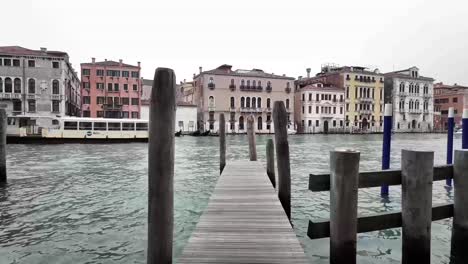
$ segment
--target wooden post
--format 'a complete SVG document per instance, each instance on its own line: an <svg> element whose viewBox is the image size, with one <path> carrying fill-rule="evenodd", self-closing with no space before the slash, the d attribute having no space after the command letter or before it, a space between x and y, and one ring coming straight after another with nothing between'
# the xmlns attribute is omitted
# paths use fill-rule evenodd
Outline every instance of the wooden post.
<svg viewBox="0 0 468 264"><path fill-rule="evenodd" d="M256 145L256 141L254 127L254 118L253 116L249 116L247 119L247 130L249 145L250 162L251 161L257 161Z"/></svg>
<svg viewBox="0 0 468 264"><path fill-rule="evenodd" d="M468 251L466 246L468 242L468 150L455 150L455 156L454 171L453 175L454 181L454 213L452 230L451 249L451 264L463 264L467 262L468 258Z"/></svg>
<svg viewBox="0 0 468 264"><path fill-rule="evenodd" d="M278 174L278 196L281 203L287 215L289 220L291 220L291 186L290 163L288 138L287 129L287 122L288 124L286 108L283 101L274 101L273 116L276 150L276 155Z"/></svg>
<svg viewBox="0 0 468 264"><path fill-rule="evenodd" d="M223 113L222 112L219 116L219 132L220 152L220 174L221 174L226 164L226 148L225 121L225 117Z"/></svg>
<svg viewBox="0 0 468 264"><path fill-rule="evenodd" d="M274 188L276 187L275 171L274 152L274 144L272 139L268 139L266 147L267 167L267 173Z"/></svg>
<svg viewBox="0 0 468 264"><path fill-rule="evenodd" d="M431 254L431 247L430 249L431 237L432 205L432 188L434 160L434 152L430 152L402 150L402 159L401 163L402 171L402 264L415 263L430 264Z"/></svg>
<svg viewBox="0 0 468 264"><path fill-rule="evenodd" d="M165 68L158 68L155 73L151 97L149 131L149 137L148 176L149 183L148 192L148 239L147 264L153 264L162 263L167 264L172 262L173 232L173 187L174 165L174 139L176 102L175 87L176 78L173 70Z"/></svg>
<svg viewBox="0 0 468 264"><path fill-rule="evenodd" d="M6 138L7 134L6 130L7 128L7 117L5 109L0 109L0 184L5 183L6 183L7 179L6 160Z"/></svg>
<svg viewBox="0 0 468 264"><path fill-rule="evenodd" d="M336 150L330 152L330 247L330 264L356 264L356 259L357 222L358 186L359 170L360 153L352 150Z"/></svg>

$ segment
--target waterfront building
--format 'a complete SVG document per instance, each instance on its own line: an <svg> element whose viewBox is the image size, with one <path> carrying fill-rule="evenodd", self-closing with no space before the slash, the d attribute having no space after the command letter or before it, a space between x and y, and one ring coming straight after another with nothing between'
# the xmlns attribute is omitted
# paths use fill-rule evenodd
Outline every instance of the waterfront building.
<svg viewBox="0 0 468 264"><path fill-rule="evenodd" d="M58 51L48 51L45 47L38 50L33 50L17 46L2 46L0 50L0 105L5 108L8 116L19 115L52 116L79 116L81 107L80 82L77 74L70 63L69 56L66 52Z"/></svg>
<svg viewBox="0 0 468 264"><path fill-rule="evenodd" d="M300 89L309 85L319 83L332 86L343 90L345 99L344 109L344 125L343 130L350 131L377 132L382 131L383 125L384 93L384 75L377 69L371 71L364 67L358 66L340 66L332 64L322 65L321 72L312 77L310 75L310 69L307 69L307 77L296 81L296 89Z"/></svg>
<svg viewBox="0 0 468 264"><path fill-rule="evenodd" d="M255 121L254 128L259 133L274 133L274 128L272 123L273 117L272 118L273 105L275 101L283 101L287 110L289 122L288 128L293 129L294 105L294 94L292 90L293 86L294 78L283 75L278 75L267 73L260 69L244 70L241 69L233 70L231 65L224 65L219 66L215 69L204 71L200 68L199 74L194 76L194 100L198 107L198 128L201 130L207 130L218 131L219 127L219 114L224 113L226 121L226 133L245 133L247 126L247 117L253 116Z"/></svg>
<svg viewBox="0 0 468 264"><path fill-rule="evenodd" d="M325 85L321 83L313 83L297 89L295 92L295 107L294 111L296 124L298 124L297 129L299 133L314 133L343 132L345 116L344 105L344 90L330 85Z"/></svg>
<svg viewBox="0 0 468 264"><path fill-rule="evenodd" d="M393 130L396 132L429 132L433 130L434 116L433 93L433 78L421 76L417 67L412 67L407 69L385 73L385 102L393 104Z"/></svg>
<svg viewBox="0 0 468 264"><path fill-rule="evenodd" d="M187 82L184 78L184 81L180 83L180 89L179 87L180 94L179 101L193 104L194 102L194 93L195 89L193 81L189 82Z"/></svg>
<svg viewBox="0 0 468 264"><path fill-rule="evenodd" d="M434 111L440 113L440 117L438 121L438 119L434 118L434 128L437 130L447 130L448 109L453 106L455 115L454 117L456 126L461 127L461 121L464 108L468 108L468 86L462 86L457 84L451 85L444 84L442 82L434 84Z"/></svg>
<svg viewBox="0 0 468 264"><path fill-rule="evenodd" d="M136 119L140 118L141 108L141 86L140 71L141 69L139 61L137 66L125 64L120 59L119 62L107 60L98 62L92 57L92 63L81 63L82 91L82 117L127 118L132 118Z"/></svg>

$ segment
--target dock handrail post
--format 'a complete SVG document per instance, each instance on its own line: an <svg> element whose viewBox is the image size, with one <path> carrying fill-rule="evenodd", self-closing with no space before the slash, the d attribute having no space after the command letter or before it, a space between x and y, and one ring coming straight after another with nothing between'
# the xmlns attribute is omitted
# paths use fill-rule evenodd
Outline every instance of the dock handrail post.
<svg viewBox="0 0 468 264"><path fill-rule="evenodd" d="M267 167L267 173L274 188L276 188L275 169L275 164L274 157L275 159L274 150L274 144L272 139L268 139L266 147Z"/></svg>
<svg viewBox="0 0 468 264"><path fill-rule="evenodd" d="M360 153L352 150L342 150L338 149L330 152L330 244L330 264L356 264L357 220L358 186Z"/></svg>
<svg viewBox="0 0 468 264"><path fill-rule="evenodd" d="M384 130L383 137L382 160L382 170L386 170L390 168L391 145L392 122L392 114L393 108L392 104L385 104L384 115ZM381 195L386 197L389 193L389 187L388 185L385 185L381 186Z"/></svg>
<svg viewBox="0 0 468 264"><path fill-rule="evenodd" d="M7 119L6 110L2 108L0 110L0 184L6 183L7 181L6 159L6 141L7 131L6 133L7 125Z"/></svg>
<svg viewBox="0 0 468 264"><path fill-rule="evenodd" d="M219 116L219 132L220 152L220 174L221 174L226 164L226 143L225 124L225 118L224 113L221 113Z"/></svg>
<svg viewBox="0 0 468 264"><path fill-rule="evenodd" d="M454 118L454 108L450 107L448 111L448 121L447 126L448 124L447 131L447 163L448 165L453 164L453 143L454 123L455 125ZM452 186L452 181L449 177L446 180L446 185L448 186Z"/></svg>
<svg viewBox="0 0 468 264"><path fill-rule="evenodd" d="M256 142L254 127L254 118L253 116L249 116L247 119L247 132L249 145L249 149L250 161L257 161Z"/></svg>
<svg viewBox="0 0 468 264"><path fill-rule="evenodd" d="M401 166L402 168L402 229L402 264L417 263L430 264L431 254L431 232L432 210L432 188L434 165L434 152L402 150Z"/></svg>
<svg viewBox="0 0 468 264"><path fill-rule="evenodd" d="M462 120L462 149L468 149L468 109L464 109L463 111Z"/></svg>
<svg viewBox="0 0 468 264"><path fill-rule="evenodd" d="M466 244L468 240L468 208L467 204L468 198L468 150L455 150L455 156L454 171L453 175L454 181L454 212L452 229L451 250L450 264L460 264L465 263L468 258L468 250L466 250Z"/></svg>
<svg viewBox="0 0 468 264"><path fill-rule="evenodd" d="M281 203L289 220L291 220L291 181L290 164L289 147L287 129L288 120L287 115L286 109L283 101L275 101L273 109L273 116L275 139L276 158L277 162L278 176L278 196Z"/></svg>
<svg viewBox="0 0 468 264"><path fill-rule="evenodd" d="M173 188L174 166L174 139L176 102L175 85L176 78L172 69L164 68L157 68L155 73L151 95L149 131L148 175L148 237L147 264L168 263L172 263L173 231L173 224L174 220L173 209Z"/></svg>

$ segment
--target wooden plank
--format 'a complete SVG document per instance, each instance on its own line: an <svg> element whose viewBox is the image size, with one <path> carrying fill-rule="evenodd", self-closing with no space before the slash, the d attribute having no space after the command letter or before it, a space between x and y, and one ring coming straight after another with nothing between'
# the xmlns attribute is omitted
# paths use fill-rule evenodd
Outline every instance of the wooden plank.
<svg viewBox="0 0 468 264"><path fill-rule="evenodd" d="M362 172L359 175L359 188L379 187L383 185L401 185L401 170L382 170L384 171ZM330 174L310 174L309 181L309 190L316 192L323 191L330 191ZM434 172L433 181L437 181L449 179L453 178L453 165L434 166Z"/></svg>
<svg viewBox="0 0 468 264"><path fill-rule="evenodd" d="M296 263L309 263L299 242L279 201L266 173L265 169L258 161L237 161L235 162L228 162L219 179L208 205L200 219L182 254L178 259L176 263Z"/></svg>
<svg viewBox="0 0 468 264"><path fill-rule="evenodd" d="M358 233L374 231L393 228L397 228L402 226L402 222L401 211L393 211L391 212L372 214L358 217ZM329 225L330 221L327 219L322 219L324 220L309 221L308 234L309 238L313 239L324 238L329 237L330 233ZM453 212L454 208L453 203L448 204L444 204L436 205L432 208L432 221L435 221L453 217Z"/></svg>

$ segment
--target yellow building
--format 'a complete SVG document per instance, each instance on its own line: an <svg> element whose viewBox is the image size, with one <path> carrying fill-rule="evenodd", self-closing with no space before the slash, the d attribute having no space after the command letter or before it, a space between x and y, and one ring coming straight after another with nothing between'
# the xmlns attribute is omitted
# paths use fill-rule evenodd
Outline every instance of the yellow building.
<svg viewBox="0 0 468 264"><path fill-rule="evenodd" d="M382 130L383 126L384 92L384 75L379 72L378 69L371 71L364 67L354 66L344 66L340 67L335 65L323 65L320 73L313 77L301 78L296 82L296 87L301 88L313 83L321 83L333 85L344 90L345 96L345 131L356 131L377 132ZM310 70L307 71L309 76Z"/></svg>

